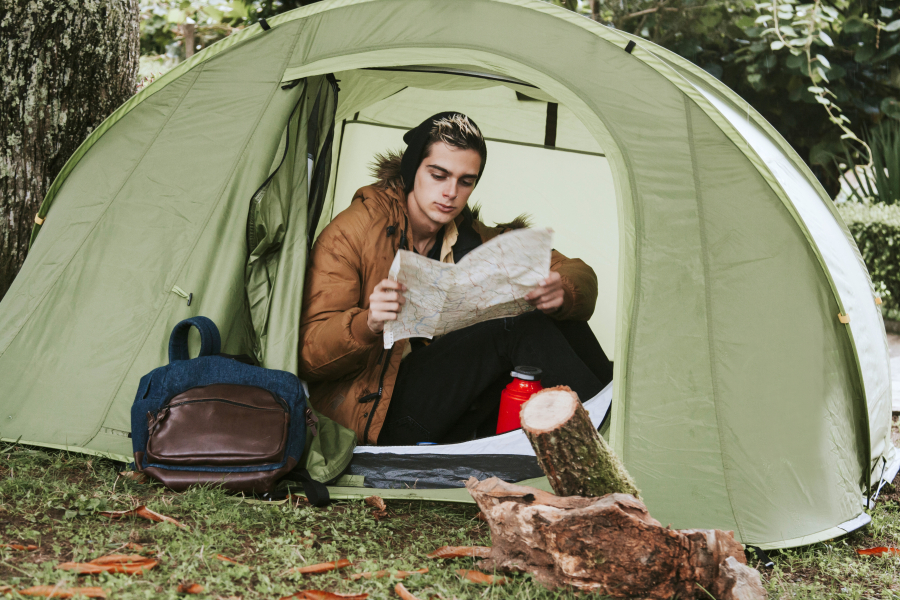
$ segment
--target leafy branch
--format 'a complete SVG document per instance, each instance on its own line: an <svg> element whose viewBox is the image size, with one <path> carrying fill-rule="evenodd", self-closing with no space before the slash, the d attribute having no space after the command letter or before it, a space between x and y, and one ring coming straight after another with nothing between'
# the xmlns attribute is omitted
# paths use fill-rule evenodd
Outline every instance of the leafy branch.
<svg viewBox="0 0 900 600"><path fill-rule="evenodd" d="M773 0L769 2L757 4L756 9L761 13L755 22L765 26L771 21L773 27L763 30L761 37L774 37L770 44L771 50L778 51L786 48L795 56L804 56L806 63L806 73L812 84L807 89L827 112L829 120L842 130L841 139L858 145L866 157L865 169L871 168L873 161L871 147L850 128L851 121L834 101L838 97L826 86L829 82L827 71L832 67L826 57L813 48L821 44L833 48L834 44L826 29L832 29L841 16L837 7L823 5L822 0L816 0L811 4L796 5L796 0ZM876 28L878 38L883 25L878 21L872 21L866 14L861 21ZM891 31L900 28L900 19L889 25ZM840 8L846 8L849 0L839 0L837 4Z"/></svg>

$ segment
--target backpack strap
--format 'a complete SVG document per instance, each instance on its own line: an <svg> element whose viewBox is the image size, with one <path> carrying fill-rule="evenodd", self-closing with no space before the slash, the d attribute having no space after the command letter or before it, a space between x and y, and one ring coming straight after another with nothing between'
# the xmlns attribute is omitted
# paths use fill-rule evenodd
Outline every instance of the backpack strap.
<svg viewBox="0 0 900 600"><path fill-rule="evenodd" d="M305 494L310 504L316 507L322 507L327 505L330 501L330 495L325 484L312 479L308 471L303 468L296 468L284 478L290 481L297 481L301 483Z"/></svg>
<svg viewBox="0 0 900 600"><path fill-rule="evenodd" d="M188 347L188 334L191 327L196 327L201 337L200 357L205 356L216 355L221 352L221 339L218 329L212 320L203 316L196 316L180 322L173 328L169 343L169 363L179 360L186 360L190 359Z"/></svg>

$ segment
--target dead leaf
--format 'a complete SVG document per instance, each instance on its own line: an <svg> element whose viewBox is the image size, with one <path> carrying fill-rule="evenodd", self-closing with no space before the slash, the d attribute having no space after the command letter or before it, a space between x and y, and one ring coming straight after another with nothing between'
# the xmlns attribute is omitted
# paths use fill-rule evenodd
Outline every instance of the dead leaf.
<svg viewBox="0 0 900 600"><path fill-rule="evenodd" d="M372 515L376 520L387 516L387 508L385 502L381 497L376 495L365 498L365 503L369 506L373 508Z"/></svg>
<svg viewBox="0 0 900 600"><path fill-rule="evenodd" d="M366 572L354 574L348 578L352 580L357 580L362 578L369 579L377 579L392 576L397 579L405 579L405 578L415 574L423 574L428 572L428 568L423 568L412 571L397 571L392 574L390 571L380 570L373 573L371 572Z"/></svg>
<svg viewBox="0 0 900 600"><path fill-rule="evenodd" d="M481 511L476 515L476 519L483 522L488 522L486 517L484 513Z"/></svg>
<svg viewBox="0 0 900 600"><path fill-rule="evenodd" d="M149 479L145 473L133 471L123 471L118 473L122 477L130 480L137 484L144 484L149 483Z"/></svg>
<svg viewBox="0 0 900 600"><path fill-rule="evenodd" d="M242 565L242 563L221 554L216 554L215 557L217 559L224 562L237 565Z"/></svg>
<svg viewBox="0 0 900 600"><path fill-rule="evenodd" d="M855 550L859 555L876 556L881 556L885 554L900 554L900 549L892 547L872 547L874 548L860 549Z"/></svg>
<svg viewBox="0 0 900 600"><path fill-rule="evenodd" d="M138 555L108 555L93 560L87 563L78 563L68 562L57 565L56 569L73 571L79 574L96 574L105 572L133 574L139 574L158 565L158 561Z"/></svg>
<svg viewBox="0 0 900 600"><path fill-rule="evenodd" d="M177 588L177 593L188 594L201 594L205 592L204 588L199 584L195 583L185 584L179 584Z"/></svg>
<svg viewBox="0 0 900 600"><path fill-rule="evenodd" d="M152 553L153 551L145 548L144 546L138 543L134 542L128 542L122 547L131 550L135 552L144 553Z"/></svg>
<svg viewBox="0 0 900 600"><path fill-rule="evenodd" d="M386 510L386 505L383 499L376 495L375 495L365 498L365 504L374 508L377 510L382 511Z"/></svg>
<svg viewBox="0 0 900 600"><path fill-rule="evenodd" d="M5 594L13 591L13 590L12 586L6 585L0 585L0 594Z"/></svg>
<svg viewBox="0 0 900 600"><path fill-rule="evenodd" d="M460 569L456 571L458 575L474 583L489 585L492 584L503 584L507 583L507 578L487 574L480 571L473 570Z"/></svg>
<svg viewBox="0 0 900 600"><path fill-rule="evenodd" d="M140 555L124 555L114 554L112 555L103 556L90 561L90 564L99 565L117 564L141 562L147 560L146 558Z"/></svg>
<svg viewBox="0 0 900 600"><path fill-rule="evenodd" d="M105 592L102 588L96 587L85 587L65 588L57 586L35 586L19 591L19 594L30 596L57 597L58 598L70 598L77 595L84 596L91 598L106 598Z"/></svg>
<svg viewBox="0 0 900 600"><path fill-rule="evenodd" d="M475 546L464 546L460 547L450 546L443 546L427 555L428 558L437 559L444 559L465 557L488 558L491 552L491 547Z"/></svg>
<svg viewBox="0 0 900 600"><path fill-rule="evenodd" d="M407 590L403 584L398 582L395 586L394 589L398 596L403 600L420 600Z"/></svg>
<svg viewBox="0 0 900 600"><path fill-rule="evenodd" d="M134 509L125 511L102 511L98 514L116 519L132 516L138 516L156 522L169 522L181 528L188 529L187 526L172 518L155 512L142 505Z"/></svg>
<svg viewBox="0 0 900 600"><path fill-rule="evenodd" d="M289 596L282 597L280 600L288 600L296 598L302 600L364 600L368 597L368 593L354 594L343 594L319 590L303 590Z"/></svg>
<svg viewBox="0 0 900 600"><path fill-rule="evenodd" d="M27 551L33 551L38 550L38 546L34 545L10 544L0 544L0 548L6 548L14 550Z"/></svg>
<svg viewBox="0 0 900 600"><path fill-rule="evenodd" d="M322 573L349 566L353 563L346 559L341 559L337 561L322 563L289 569L286 573L315 574Z"/></svg>

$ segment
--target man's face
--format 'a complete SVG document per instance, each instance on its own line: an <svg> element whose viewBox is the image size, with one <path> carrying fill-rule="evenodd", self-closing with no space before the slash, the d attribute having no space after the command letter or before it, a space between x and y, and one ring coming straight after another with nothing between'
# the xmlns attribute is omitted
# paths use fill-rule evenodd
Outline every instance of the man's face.
<svg viewBox="0 0 900 600"><path fill-rule="evenodd" d="M424 158L416 173L413 190L409 195L408 204L411 218L428 222L433 226L435 231L458 216L465 206L476 182L481 164L481 158L478 152L472 149L462 149L438 141L431 148L428 156Z"/></svg>

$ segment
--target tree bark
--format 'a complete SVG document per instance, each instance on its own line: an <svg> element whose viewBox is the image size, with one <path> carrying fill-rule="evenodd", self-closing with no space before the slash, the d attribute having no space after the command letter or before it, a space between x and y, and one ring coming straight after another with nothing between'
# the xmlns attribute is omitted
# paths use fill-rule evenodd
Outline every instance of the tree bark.
<svg viewBox="0 0 900 600"><path fill-rule="evenodd" d="M547 588L570 587L618 598L640 598L657 600L715 598L719 600L760 600L766 597L758 572L746 565L743 549L730 532L714 530L674 530L664 527L650 516L645 506L630 494L610 494L601 498L559 497L534 488L509 484L494 477L480 482L473 477L465 485L478 505L491 529L492 545L490 557L479 563L482 569L532 573Z"/></svg>
<svg viewBox="0 0 900 600"><path fill-rule="evenodd" d="M639 491L633 480L619 459L593 426L589 416L574 391L565 386L545 389L535 394L523 407L521 413L521 425L535 450L540 465L547 476L553 490L558 496L574 496L597 497L612 493L624 493L639 497Z"/></svg>
<svg viewBox="0 0 900 600"><path fill-rule="evenodd" d="M0 38L4 59L0 64L0 299L6 292L24 261L35 215L47 191L67 160L88 134L135 91L139 55L138 0L80 0L76 3L64 0L0 0Z"/></svg>

